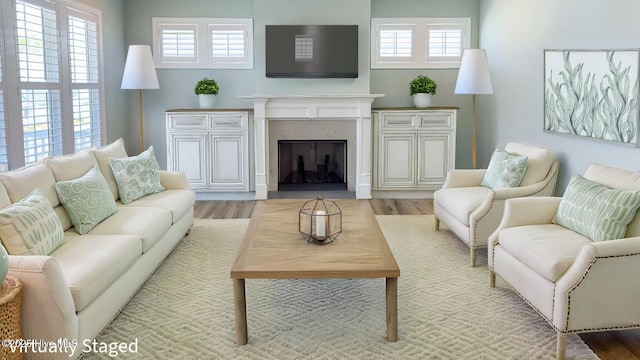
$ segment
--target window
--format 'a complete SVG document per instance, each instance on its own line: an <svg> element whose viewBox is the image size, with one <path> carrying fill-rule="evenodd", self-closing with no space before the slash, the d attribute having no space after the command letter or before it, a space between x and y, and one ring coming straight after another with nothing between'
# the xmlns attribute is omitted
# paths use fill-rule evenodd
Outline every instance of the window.
<svg viewBox="0 0 640 360"><path fill-rule="evenodd" d="M457 68L461 59L462 51L470 46L470 18L374 18L372 22L371 55L371 68L375 69L394 68Z"/></svg>
<svg viewBox="0 0 640 360"><path fill-rule="evenodd" d="M5 120L5 103L6 85L4 73L5 69L4 60L4 38L3 29L0 25L0 171L5 171L9 169L6 129ZM0 3L0 19L2 19L2 7Z"/></svg>
<svg viewBox="0 0 640 360"><path fill-rule="evenodd" d="M4 39L7 43L0 47L0 55L8 54L10 48L15 49L15 56L4 56L7 69L15 69L15 75L10 70L3 76L0 90L4 96L0 96L0 171L37 162L48 156L76 152L98 146L102 143L104 122L103 87L101 79L100 11L65 0L49 1L37 0L0 0L5 14L2 31L16 35ZM16 91L8 91L6 83L15 84ZM5 119L16 119L7 123Z"/></svg>
<svg viewBox="0 0 640 360"><path fill-rule="evenodd" d="M157 68L200 68L223 69L253 69L253 19L235 18L152 18L152 24L154 37L153 52L154 60Z"/></svg>

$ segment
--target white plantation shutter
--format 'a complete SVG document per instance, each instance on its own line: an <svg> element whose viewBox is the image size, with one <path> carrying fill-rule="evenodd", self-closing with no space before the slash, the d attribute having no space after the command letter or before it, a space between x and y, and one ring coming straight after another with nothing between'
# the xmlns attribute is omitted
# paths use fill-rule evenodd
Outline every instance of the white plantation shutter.
<svg viewBox="0 0 640 360"><path fill-rule="evenodd" d="M59 155L63 154L61 122L59 43L57 24L57 12L53 3L35 3L23 1L16 1L16 31L17 51L22 111L22 124L25 164L31 164L51 155Z"/></svg>
<svg viewBox="0 0 640 360"><path fill-rule="evenodd" d="M103 128L104 122L101 45L101 15L100 11L70 0L0 0L1 19L0 28L0 171L16 168L39 161L48 156L70 153L101 145L104 140ZM2 33L11 35L3 38Z"/></svg>
<svg viewBox="0 0 640 360"><path fill-rule="evenodd" d="M433 61L460 61L464 46L463 29L449 26L428 26L427 49L427 59Z"/></svg>
<svg viewBox="0 0 640 360"><path fill-rule="evenodd" d="M470 47L470 18L373 18L372 23L371 56L372 62L370 67L374 69L395 68L457 68L461 59L462 49Z"/></svg>
<svg viewBox="0 0 640 360"><path fill-rule="evenodd" d="M99 52L97 26L98 20L96 16L71 11L68 18L69 56L72 84L72 102L74 145L75 152L99 146L101 139L101 124L99 62Z"/></svg>
<svg viewBox="0 0 640 360"><path fill-rule="evenodd" d="M159 39L158 60L164 63L185 63L194 64L198 62L197 45L197 36L198 26L186 24L160 24L159 29Z"/></svg>
<svg viewBox="0 0 640 360"><path fill-rule="evenodd" d="M391 29L389 30L380 30L379 43L379 49L380 57L403 58L407 58L412 56L412 30Z"/></svg>
<svg viewBox="0 0 640 360"><path fill-rule="evenodd" d="M253 19L241 18L152 18L154 40L153 56L157 68L200 68L223 69L253 69Z"/></svg>
<svg viewBox="0 0 640 360"><path fill-rule="evenodd" d="M5 101L6 85L4 73L5 69L4 60L4 36L2 27L0 27L0 171L4 171L9 170L6 126L5 115ZM0 5L0 19L2 19L2 8Z"/></svg>

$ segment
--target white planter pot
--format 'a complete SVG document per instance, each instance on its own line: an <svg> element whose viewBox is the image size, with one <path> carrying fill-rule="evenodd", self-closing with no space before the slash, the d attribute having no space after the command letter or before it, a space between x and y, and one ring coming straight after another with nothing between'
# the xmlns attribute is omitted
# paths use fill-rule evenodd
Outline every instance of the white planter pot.
<svg viewBox="0 0 640 360"><path fill-rule="evenodd" d="M216 99L216 95L210 94L199 94L198 97L200 109L210 109L215 107Z"/></svg>
<svg viewBox="0 0 640 360"><path fill-rule="evenodd" d="M414 105L417 108L425 108L430 106L431 100L431 94L425 93L420 93L412 95L413 99Z"/></svg>

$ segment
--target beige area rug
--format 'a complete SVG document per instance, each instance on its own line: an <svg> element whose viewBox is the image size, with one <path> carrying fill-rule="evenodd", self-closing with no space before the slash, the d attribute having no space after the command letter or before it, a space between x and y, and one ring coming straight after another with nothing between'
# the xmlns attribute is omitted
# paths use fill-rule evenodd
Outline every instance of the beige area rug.
<svg viewBox="0 0 640 360"><path fill-rule="evenodd" d="M376 216L402 271L399 280L399 342L386 342L384 279L337 280L246 280L249 344L236 347L232 283L229 272L249 220L196 220L191 231L97 340L104 343L138 341L138 354L120 353L117 359L427 359L554 359L556 334L547 323L498 279L497 287L490 289L486 258L479 258L480 267L468 267L468 248L448 231L435 232L432 216ZM574 334L567 341L567 359L597 359L596 355ZM86 354L82 359L111 358L104 354Z"/></svg>

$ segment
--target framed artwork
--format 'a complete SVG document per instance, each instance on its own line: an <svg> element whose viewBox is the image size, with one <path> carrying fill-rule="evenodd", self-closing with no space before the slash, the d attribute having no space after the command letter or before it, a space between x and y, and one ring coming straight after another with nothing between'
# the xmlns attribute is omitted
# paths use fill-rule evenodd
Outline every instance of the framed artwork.
<svg viewBox="0 0 640 360"><path fill-rule="evenodd" d="M566 134L638 146L638 121L639 117L638 100L639 49L624 50L544 50L544 131Z"/></svg>

